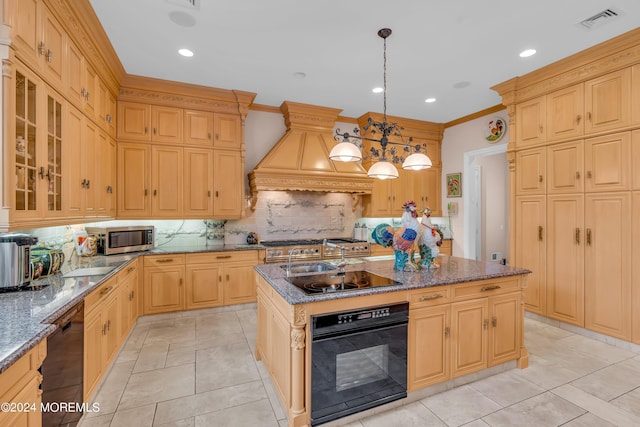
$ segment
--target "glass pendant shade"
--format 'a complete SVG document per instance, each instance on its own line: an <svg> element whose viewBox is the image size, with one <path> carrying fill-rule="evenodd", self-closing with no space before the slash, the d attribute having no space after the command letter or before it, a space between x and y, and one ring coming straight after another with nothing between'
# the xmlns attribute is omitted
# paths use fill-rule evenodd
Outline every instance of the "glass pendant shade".
<svg viewBox="0 0 640 427"><path fill-rule="evenodd" d="M405 160L402 165L403 169L412 170L419 170L426 169L432 167L432 162L428 156L422 153L414 153L409 156Z"/></svg>
<svg viewBox="0 0 640 427"><path fill-rule="evenodd" d="M330 159L334 161L349 162L354 162L362 160L362 156L361 152L357 146L351 143L347 142L341 142L334 146L329 155Z"/></svg>
<svg viewBox="0 0 640 427"><path fill-rule="evenodd" d="M393 179L398 178L399 174L396 168L392 163L385 161L379 161L371 166L368 172L368 176L372 178L381 179Z"/></svg>

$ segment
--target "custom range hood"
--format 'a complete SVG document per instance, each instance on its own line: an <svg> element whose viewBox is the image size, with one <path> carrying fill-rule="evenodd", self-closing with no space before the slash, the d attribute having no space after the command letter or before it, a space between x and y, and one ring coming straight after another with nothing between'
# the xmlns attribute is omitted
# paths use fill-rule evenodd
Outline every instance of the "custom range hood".
<svg viewBox="0 0 640 427"><path fill-rule="evenodd" d="M287 131L267 154L249 174L249 182L252 199L252 207L255 207L258 192L266 190L334 192L350 193L354 195L371 194L374 181L367 176L365 168L358 162L334 162L329 159L329 154L336 142L333 136L333 127L341 110L285 101L280 107L283 114Z"/></svg>

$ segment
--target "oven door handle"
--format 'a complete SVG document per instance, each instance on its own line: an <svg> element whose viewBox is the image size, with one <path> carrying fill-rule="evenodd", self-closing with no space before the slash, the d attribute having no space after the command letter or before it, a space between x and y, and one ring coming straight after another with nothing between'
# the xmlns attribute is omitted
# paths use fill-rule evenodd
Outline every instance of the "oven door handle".
<svg viewBox="0 0 640 427"><path fill-rule="evenodd" d="M408 327L408 321L398 321L386 324L382 324L372 325L368 327L356 328L344 330L334 331L325 334L321 334L323 333L312 335L312 342L320 342L332 339L339 338L347 337L369 332L376 331L381 331L394 328L403 326Z"/></svg>

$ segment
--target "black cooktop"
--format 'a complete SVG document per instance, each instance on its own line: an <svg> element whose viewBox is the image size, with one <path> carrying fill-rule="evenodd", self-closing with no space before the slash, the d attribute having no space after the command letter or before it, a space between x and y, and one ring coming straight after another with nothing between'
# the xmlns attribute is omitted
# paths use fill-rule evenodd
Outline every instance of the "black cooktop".
<svg viewBox="0 0 640 427"><path fill-rule="evenodd" d="M400 282L365 271L350 271L350 272L327 274L319 274L286 278L288 281L308 294L312 294L338 292L374 287L382 287L402 284Z"/></svg>
<svg viewBox="0 0 640 427"><path fill-rule="evenodd" d="M320 245L324 243L324 239L299 239L297 240L283 240L265 241L261 241L260 244L266 247L289 246L314 245ZM326 242L335 244L352 243L365 242L367 241L349 238L329 238Z"/></svg>

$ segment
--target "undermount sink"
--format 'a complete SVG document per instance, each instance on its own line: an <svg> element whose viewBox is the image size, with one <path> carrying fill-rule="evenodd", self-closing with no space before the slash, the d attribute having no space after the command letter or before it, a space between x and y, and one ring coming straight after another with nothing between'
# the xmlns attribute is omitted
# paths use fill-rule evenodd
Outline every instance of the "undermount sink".
<svg viewBox="0 0 640 427"><path fill-rule="evenodd" d="M112 266L107 266L105 267L100 267L82 268L76 269L63 275L64 278L73 277L80 277L87 276L104 275L109 273L116 267Z"/></svg>
<svg viewBox="0 0 640 427"><path fill-rule="evenodd" d="M300 273L323 272L336 270L336 267L330 264L324 263L306 263L304 264L297 264L291 265L289 272L293 274ZM287 270L289 266L283 265L280 267Z"/></svg>

